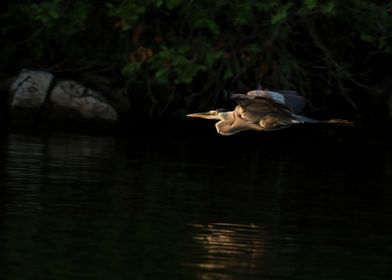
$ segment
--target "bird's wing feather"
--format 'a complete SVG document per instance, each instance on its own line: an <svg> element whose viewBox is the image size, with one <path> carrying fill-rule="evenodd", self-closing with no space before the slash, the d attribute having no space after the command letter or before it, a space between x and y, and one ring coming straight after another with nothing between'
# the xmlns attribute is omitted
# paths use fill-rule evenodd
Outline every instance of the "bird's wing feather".
<svg viewBox="0 0 392 280"><path fill-rule="evenodd" d="M291 90L275 90L275 92L285 95L290 95L301 96L297 91Z"/></svg>
<svg viewBox="0 0 392 280"><path fill-rule="evenodd" d="M269 97L270 98L274 100L276 102L285 104L285 100L284 95L278 92L271 91L265 90L254 90L246 93L246 95L251 96Z"/></svg>
<svg viewBox="0 0 392 280"><path fill-rule="evenodd" d="M296 114L301 113L306 104L306 102L305 98L301 96L298 92L289 90L278 90L274 91L264 90L255 90L253 91L247 92L247 95L254 96L261 96L268 97L272 98L276 102L285 104L292 112Z"/></svg>
<svg viewBox="0 0 392 280"><path fill-rule="evenodd" d="M290 108L285 105L285 104L278 102L271 98L267 96L256 96L240 94L233 94L232 99L240 105L246 110L249 110L259 112L271 112L283 111L290 112Z"/></svg>
<svg viewBox="0 0 392 280"><path fill-rule="evenodd" d="M272 114L278 118L284 119L291 117L290 109L285 105L279 102L274 101L272 98L264 96L255 96L239 94L235 94L231 96L239 105L235 108L234 112L238 113L241 118L251 123L258 123L267 116Z"/></svg>

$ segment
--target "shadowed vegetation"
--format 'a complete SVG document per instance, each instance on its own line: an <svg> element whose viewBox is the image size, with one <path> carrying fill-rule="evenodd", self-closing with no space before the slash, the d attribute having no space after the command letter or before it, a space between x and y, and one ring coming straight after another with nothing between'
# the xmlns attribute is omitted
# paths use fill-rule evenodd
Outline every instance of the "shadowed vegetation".
<svg viewBox="0 0 392 280"><path fill-rule="evenodd" d="M388 105L391 88L391 73L385 71L392 61L392 21L390 1L354 0L253 1L161 0L119 0L101 1L33 0L3 2L0 17L1 24L0 31L0 69L2 77L14 73L23 67L47 70L61 76L73 77L103 91L125 116L135 113L153 117L182 118L187 111L200 111L222 104L225 88L237 94L252 89L260 84L267 88L292 89L302 92L310 102L312 113L324 116L334 112L342 117L361 118L388 118Z"/></svg>

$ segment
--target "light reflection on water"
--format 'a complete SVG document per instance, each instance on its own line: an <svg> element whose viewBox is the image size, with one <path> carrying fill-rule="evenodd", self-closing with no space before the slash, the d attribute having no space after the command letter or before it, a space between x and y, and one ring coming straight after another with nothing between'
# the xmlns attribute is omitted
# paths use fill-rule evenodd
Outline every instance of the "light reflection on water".
<svg viewBox="0 0 392 280"><path fill-rule="evenodd" d="M233 275L226 272L239 273L254 275L262 274L260 259L263 257L265 242L263 239L263 233L258 226L252 225L245 225L225 223L211 223L206 225L196 224L191 225L197 232L193 234L193 238L196 242L204 251L199 261L195 261L189 264L184 264L192 267L196 267L208 272L202 275L201 279L214 279L209 272L221 272L222 279L233 279Z"/></svg>
<svg viewBox="0 0 392 280"><path fill-rule="evenodd" d="M357 153L357 147L335 145L331 148L322 143L315 143L315 148L304 147L282 150L280 145L269 144L270 139L261 139L263 145L249 138L210 138L207 143L185 137L161 137L157 139L141 136L128 139L62 134L38 136L11 134L0 143L1 219L0 235L2 252L0 278L11 279L280 279L391 279L390 259L392 255L392 178L391 151L361 144L361 153Z"/></svg>

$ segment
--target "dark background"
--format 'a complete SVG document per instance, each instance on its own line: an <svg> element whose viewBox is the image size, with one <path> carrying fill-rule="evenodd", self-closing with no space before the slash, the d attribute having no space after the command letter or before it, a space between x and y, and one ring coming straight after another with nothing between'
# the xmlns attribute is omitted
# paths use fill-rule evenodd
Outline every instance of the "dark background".
<svg viewBox="0 0 392 280"><path fill-rule="evenodd" d="M390 1L351 0L345 1L318 1L314 0L292 1L207 1L151 0L147 1L127 0L89 1L46 0L42 1L2 1L0 16L0 77L3 82L17 74L23 68L49 71L59 78L72 78L102 92L119 112L121 122L128 126L132 120L182 122L187 112L201 111L215 107L229 107L234 104L226 100L224 92L243 93L260 85L269 89L290 89L299 91L309 102L306 113L317 118L341 117L373 125L379 125L391 121L391 48L392 21ZM7 95L3 88L0 100L4 112Z"/></svg>

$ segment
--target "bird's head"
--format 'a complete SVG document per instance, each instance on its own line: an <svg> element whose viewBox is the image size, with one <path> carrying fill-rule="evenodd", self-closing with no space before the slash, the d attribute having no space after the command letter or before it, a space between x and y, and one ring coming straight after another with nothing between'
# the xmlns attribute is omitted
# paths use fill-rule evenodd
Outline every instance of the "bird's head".
<svg viewBox="0 0 392 280"><path fill-rule="evenodd" d="M213 110L205 112L193 113L185 115L188 117L202 118L207 119L220 120L224 118L224 114L228 111L227 110L221 109L217 109Z"/></svg>

